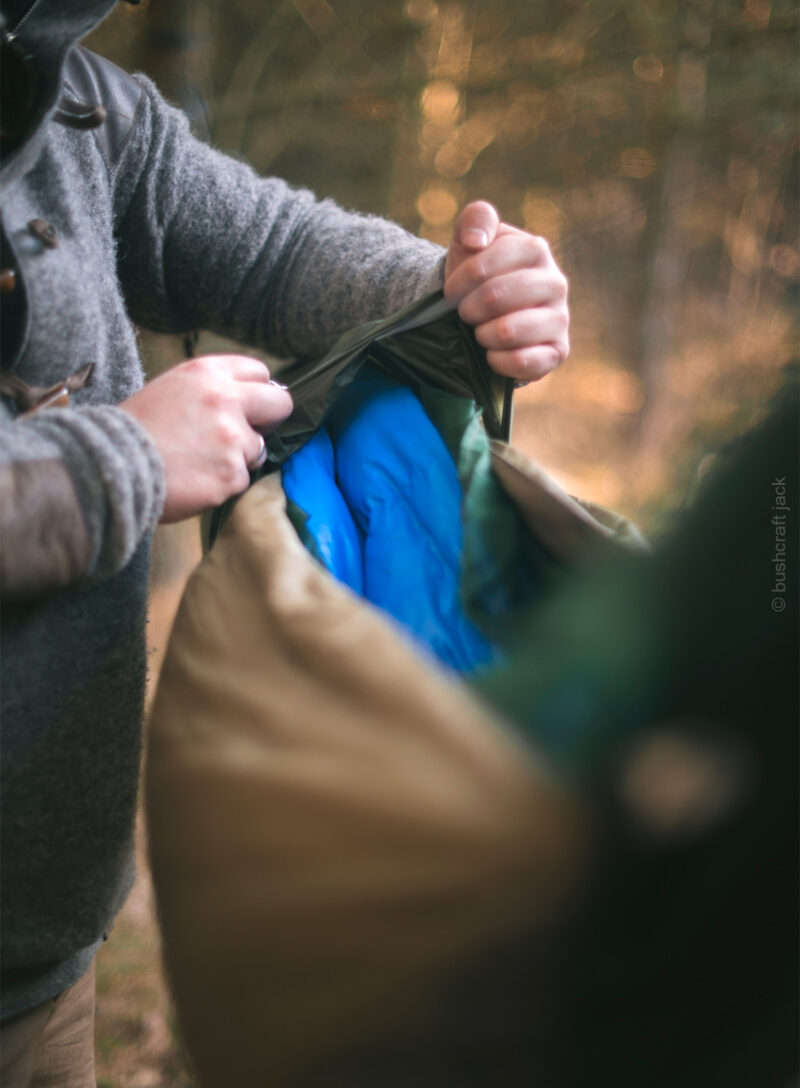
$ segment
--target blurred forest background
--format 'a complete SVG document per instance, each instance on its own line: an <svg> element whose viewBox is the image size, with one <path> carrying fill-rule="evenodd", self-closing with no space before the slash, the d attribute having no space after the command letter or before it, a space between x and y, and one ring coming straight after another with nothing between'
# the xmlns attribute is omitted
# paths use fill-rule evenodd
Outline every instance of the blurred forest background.
<svg viewBox="0 0 800 1088"><path fill-rule="evenodd" d="M615 507L655 534L685 500L722 445L757 421L788 366L797 366L798 214L798 14L796 0L366 0L153 0L136 8L121 4L87 44L128 69L145 71L188 113L199 136L269 172L363 211L388 215L413 231L446 245L456 211L471 198L490 199L505 219L547 237L571 284L573 356L557 374L516 394L514 440L575 494ZM144 878L99 960L100 1085L138 1088L191 1083L177 1048L157 970L157 945ZM178 527L160 533L152 607L154 667L188 566L198 557L195 527ZM141 335L153 373L183 357L181 342ZM220 345L204 334L199 351Z"/></svg>
<svg viewBox="0 0 800 1088"><path fill-rule="evenodd" d="M493 201L505 219L547 237L571 283L574 353L562 373L516 396L515 443L533 452L575 492L622 509L651 525L657 512L681 502L697 465L727 437L751 425L797 347L794 319L798 278L798 45L796 0L425 0L225 0L155 0L137 9L121 3L91 44L130 70L145 70L192 118L197 133L255 166L358 209L390 216L412 231L446 244L456 211L478 196ZM180 345L147 344L155 368L178 356Z"/></svg>

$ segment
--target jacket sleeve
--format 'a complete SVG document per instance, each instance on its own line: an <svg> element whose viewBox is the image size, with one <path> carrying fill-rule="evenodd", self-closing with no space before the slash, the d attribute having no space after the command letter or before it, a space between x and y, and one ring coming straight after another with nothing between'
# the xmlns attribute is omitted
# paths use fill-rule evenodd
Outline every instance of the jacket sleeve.
<svg viewBox="0 0 800 1088"><path fill-rule="evenodd" d="M318 201L309 191L295 190L279 179L259 177L250 167L194 139L182 114L166 104L149 81L139 76L145 91L115 179L119 274L132 317L140 324L166 333L204 327L284 357L321 354L348 328L388 314L443 284L443 250L380 218L347 212L329 200Z"/></svg>
<svg viewBox="0 0 800 1088"><path fill-rule="evenodd" d="M4 604L26 604L83 581L108 577L125 566L143 537L155 527L163 507L165 486L162 461L150 437L130 415L115 406L84 407L77 411L52 407L25 419L13 419L5 407L0 408L0 593Z"/></svg>

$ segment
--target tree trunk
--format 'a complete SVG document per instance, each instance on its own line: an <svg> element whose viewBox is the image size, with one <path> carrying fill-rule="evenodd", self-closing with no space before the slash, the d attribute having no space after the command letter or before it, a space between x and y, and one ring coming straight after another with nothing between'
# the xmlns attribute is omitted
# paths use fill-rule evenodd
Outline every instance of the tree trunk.
<svg viewBox="0 0 800 1088"><path fill-rule="evenodd" d="M640 423L640 444L645 450L661 451L670 414L667 394L669 363L676 349L676 331L680 318L680 304L684 295L688 248L684 239L685 222L693 204L702 149L696 130L705 112L707 65L705 53L711 34L712 0L704 0L688 13L684 30L684 46L677 59L676 91L678 109L691 124L677 130L668 142L664 156L660 188L648 211L649 219L645 234L650 243L643 263L644 283L638 334L638 362L644 393L644 400Z"/></svg>

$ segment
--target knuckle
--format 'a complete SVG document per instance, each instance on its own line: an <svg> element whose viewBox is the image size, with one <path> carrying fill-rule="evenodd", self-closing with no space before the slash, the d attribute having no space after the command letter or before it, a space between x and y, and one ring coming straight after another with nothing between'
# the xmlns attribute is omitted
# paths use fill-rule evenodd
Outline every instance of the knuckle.
<svg viewBox="0 0 800 1088"><path fill-rule="evenodd" d="M226 499L231 493L230 489L226 487L224 479L220 474L216 474L213 481L209 486L204 505L210 506L214 506L218 505Z"/></svg>
<svg viewBox="0 0 800 1088"><path fill-rule="evenodd" d="M528 381L533 380L537 372L537 354L529 349L519 349L512 354L512 362L516 375L522 380Z"/></svg>
<svg viewBox="0 0 800 1088"><path fill-rule="evenodd" d="M203 403L205 408L212 414L218 415L224 412L227 406L228 400L224 388L220 385L215 383L206 387L203 394ZM220 427L222 423L220 420Z"/></svg>
<svg viewBox="0 0 800 1088"><path fill-rule="evenodd" d="M562 273L558 272L553 275L553 292L556 299L563 301L567 299L569 287L567 278Z"/></svg>
<svg viewBox="0 0 800 1088"><path fill-rule="evenodd" d="M560 361L557 350L551 347L543 348L523 349L514 354L514 362L515 376L520 380L527 382L533 382L543 377L557 366Z"/></svg>
<svg viewBox="0 0 800 1088"><path fill-rule="evenodd" d="M498 340L502 345L509 346L514 345L516 334L515 323L511 317L499 318L496 324L496 332Z"/></svg>
<svg viewBox="0 0 800 1088"><path fill-rule="evenodd" d="M239 429L231 418L225 415L216 422L215 433L216 439L220 446L227 451L238 449L239 443ZM233 462L232 454L226 453L223 464L227 464L229 460Z"/></svg>
<svg viewBox="0 0 800 1088"><path fill-rule="evenodd" d="M561 363L566 356L559 346L555 345L551 345L548 349L544 350L539 361L539 375L540 377L556 369Z"/></svg>
<svg viewBox="0 0 800 1088"><path fill-rule="evenodd" d="M489 269L488 264L483 256L477 256L472 258L472 280L476 283L482 283L489 279Z"/></svg>
<svg viewBox="0 0 800 1088"><path fill-rule="evenodd" d="M502 282L495 278L487 282L481 289L481 301L486 308L490 310L496 310L506 301L508 294L507 288Z"/></svg>
<svg viewBox="0 0 800 1088"><path fill-rule="evenodd" d="M229 494L246 486L248 478L242 455L240 453L235 456L232 454L224 459L222 468L221 477L224 486Z"/></svg>
<svg viewBox="0 0 800 1088"><path fill-rule="evenodd" d="M489 362L497 372L521 382L525 383L530 380L528 373L527 357L524 349L503 350L493 350L488 355Z"/></svg>
<svg viewBox="0 0 800 1088"><path fill-rule="evenodd" d="M528 249L531 257L536 263L540 263L550 255L550 250L546 241L543 237L536 235L528 235Z"/></svg>
<svg viewBox="0 0 800 1088"><path fill-rule="evenodd" d="M213 357L207 356L200 356L187 361L183 365L186 370L192 374L198 376L206 376L215 375L217 371Z"/></svg>

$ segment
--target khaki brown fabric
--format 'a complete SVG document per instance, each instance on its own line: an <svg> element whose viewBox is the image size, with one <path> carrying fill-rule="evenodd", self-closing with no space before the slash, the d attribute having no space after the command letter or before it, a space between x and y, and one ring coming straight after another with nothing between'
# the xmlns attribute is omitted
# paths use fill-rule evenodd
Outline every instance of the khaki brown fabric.
<svg viewBox="0 0 800 1088"><path fill-rule="evenodd" d="M458 681L421 656L387 618L334 582L306 553L287 518L278 474L260 480L238 503L212 550L190 580L173 631L152 712L146 782L150 845L167 966L181 1022L203 1088L324 1085L529 1084L531 1068L553 1069L563 1058L553 1022L566 991L563 932L569 927L590 850L584 816L574 799Z"/></svg>
<svg viewBox="0 0 800 1088"><path fill-rule="evenodd" d="M644 538L633 522L606 508L571 496L532 460L520 451L504 443L493 440L490 444L492 459L492 470L506 492L514 501L522 514L529 530L553 555L567 562L578 560L602 540L611 541L630 550L642 551L650 550Z"/></svg>

